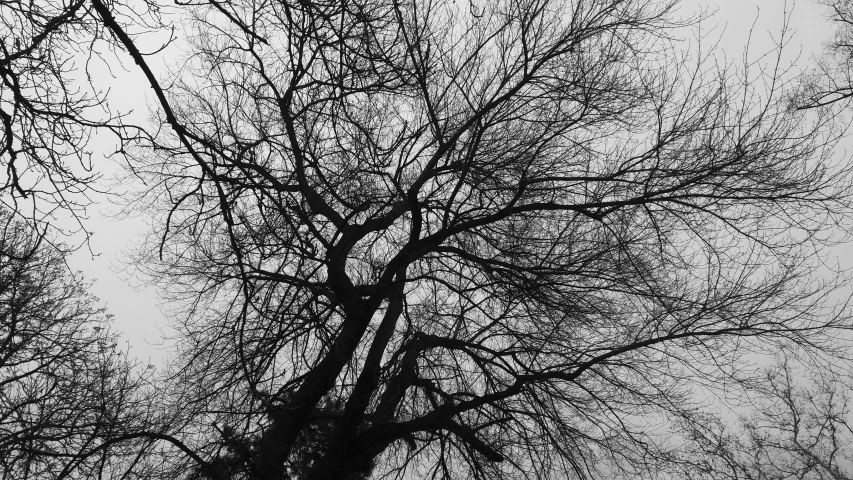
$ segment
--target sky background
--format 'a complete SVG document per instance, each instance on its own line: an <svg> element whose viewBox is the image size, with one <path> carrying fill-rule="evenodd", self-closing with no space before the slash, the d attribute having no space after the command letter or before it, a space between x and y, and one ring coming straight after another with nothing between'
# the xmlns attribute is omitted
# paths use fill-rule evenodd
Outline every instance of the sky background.
<svg viewBox="0 0 853 480"><path fill-rule="evenodd" d="M96 281L91 290L115 317L115 328L130 348L130 353L143 362L162 365L168 355L169 343L163 341L162 334L168 332L168 322L162 310L155 288L145 288L141 281L122 269L124 254L146 229L143 219L117 218L113 215L117 210L109 198L96 195L87 226L94 234L90 242L91 251L83 247L70 258L72 268L83 272L86 277ZM814 62L813 57L820 54L824 43L829 39L835 27L826 19L826 9L813 0L786 1L780 0L684 0L682 6L684 12L696 11L703 6L714 15L701 23L701 32L710 34L706 38L720 41L718 58L741 64L745 49L750 44L749 55L754 58L773 49L788 18L790 40L784 51L783 64L795 64L793 73L810 69ZM95 66L93 77L98 85L110 91L111 106L118 111L131 111L141 119L147 117L149 89L137 71L128 71L119 66L111 65L111 71ZM105 157L95 167L105 174L106 188L116 190L116 185L109 186L109 179L117 170L115 162ZM105 139L94 145L96 153L106 153L110 147L109 139ZM160 74L166 73L165 67L155 62ZM126 61L125 68L135 67L131 61Z"/></svg>

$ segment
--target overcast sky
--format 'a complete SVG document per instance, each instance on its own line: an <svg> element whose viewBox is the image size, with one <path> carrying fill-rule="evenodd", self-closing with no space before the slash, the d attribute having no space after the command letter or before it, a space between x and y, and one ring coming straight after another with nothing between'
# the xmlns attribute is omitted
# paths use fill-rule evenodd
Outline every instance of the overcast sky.
<svg viewBox="0 0 853 480"><path fill-rule="evenodd" d="M167 354L161 340L161 330L167 331L167 322L159 307L156 293L152 288L142 289L139 281L117 271L122 265L123 251L128 249L144 228L144 223L138 220L119 220L108 215L115 207L105 203L92 209L88 225L95 234L91 241L91 248L97 255L94 259L87 249L81 249L71 259L72 267L83 272L88 278L97 280L92 290L106 305L115 318L115 327L131 347L131 354L146 362L161 363ZM778 0L684 0L683 7L686 11L704 6L717 12L710 20L703 22L702 29L711 33L710 38L720 38L720 50L731 61L740 63L746 45L751 37L750 57L771 50L784 25L785 11L789 12L791 41L785 49L786 62L795 62L796 70L806 70L813 62L813 56L819 54L834 28L825 18L825 10L814 0L801 0L795 3ZM97 76L99 84L111 89L111 104L122 112L133 108L138 116L146 113L146 92L151 91L136 72L124 72L116 68L111 76L103 71ZM108 159L99 164L101 171L110 172L115 168ZM135 65L127 62L127 69Z"/></svg>

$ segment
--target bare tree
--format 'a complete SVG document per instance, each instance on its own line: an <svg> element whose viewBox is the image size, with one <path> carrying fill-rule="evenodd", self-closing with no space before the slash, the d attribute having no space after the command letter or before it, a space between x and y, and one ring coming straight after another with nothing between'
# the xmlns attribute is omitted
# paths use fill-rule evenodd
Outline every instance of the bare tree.
<svg viewBox="0 0 853 480"><path fill-rule="evenodd" d="M801 370L793 368L787 359L766 372L766 381L753 391L750 413L742 415L738 426L732 426L713 419L695 431L693 437L697 447L695 457L713 468L705 468L716 478L741 478L761 480L848 480L853 477L853 420L850 409L851 386L849 373L839 373L836 369L811 366L805 375Z"/></svg>
<svg viewBox="0 0 853 480"><path fill-rule="evenodd" d="M0 240L0 479L101 478L105 472L114 472L117 464L126 465L140 461L131 459L142 451L135 446L127 450L105 444L142 419L141 379L116 344L117 337L110 332L109 317L85 289L86 285L80 275L71 273L65 263L65 255L22 222L9 219L4 212Z"/></svg>
<svg viewBox="0 0 853 480"><path fill-rule="evenodd" d="M825 45L825 55L818 57L811 72L803 77L800 89L794 97L795 101L799 108L810 108L843 103L847 103L853 95L853 3L849 0L816 0L824 10L827 18L834 28L832 39Z"/></svg>
<svg viewBox="0 0 853 480"><path fill-rule="evenodd" d="M721 64L703 44L691 47L678 39L696 31L678 12L677 0L327 1L202 0L177 3L187 54L167 81L157 76L137 38L141 28L162 26L156 2L143 2L152 18L119 1L83 0L59 3L0 2L6 25L26 27L3 37L2 92L7 190L22 196L38 193L21 180L22 172L40 172L60 197L90 181L61 166L68 156L84 158L88 128L100 126L116 130L129 169L146 187L128 206L153 212L152 234L138 262L175 300L179 352L157 397L165 403L156 423L110 420L124 430L74 458L129 458L106 452L139 438L137 476L172 478L519 478L661 476L703 465L686 458L678 441L696 432L703 394L746 390L754 379L747 357L789 346L828 349L848 319L827 300L834 284L815 281L827 229L849 214L849 168L832 164L833 117L818 98L809 112L793 109L783 70L771 60L735 66ZM87 113L105 99L98 91L82 96L71 90L64 50L84 38L128 54L151 86L157 103L154 129L127 132L108 110L95 122ZM72 424L73 442L88 435L87 424ZM82 404L68 412L95 413Z"/></svg>
<svg viewBox="0 0 853 480"><path fill-rule="evenodd" d="M822 349L832 328L847 328L846 318L825 305L828 288L811 276L826 229L847 213L848 170L831 165L832 119L826 110L792 110L780 71L772 64L720 65L704 50L681 47L676 36L692 30L676 16L676 3L627 0L469 2L368 0L347 2L200 2L193 4L186 57L168 83L161 83L106 4L93 0L93 7L149 80L159 101L161 129L153 144L135 149L127 164L149 189L132 206L156 212L151 239L140 261L184 309L175 312L180 346L168 391L202 469L233 478L359 478L363 477L492 478L660 474L678 463L678 446L665 440L690 432L681 425L701 403L699 392L744 389L751 378L745 358L787 344Z"/></svg>

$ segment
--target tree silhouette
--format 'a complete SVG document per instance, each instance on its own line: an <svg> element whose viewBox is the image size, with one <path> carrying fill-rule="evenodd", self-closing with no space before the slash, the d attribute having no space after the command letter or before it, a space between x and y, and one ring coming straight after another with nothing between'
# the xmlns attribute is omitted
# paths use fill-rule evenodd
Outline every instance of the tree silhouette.
<svg viewBox="0 0 853 480"><path fill-rule="evenodd" d="M847 103L853 95L853 62L851 62L853 50L853 3L849 0L819 0L828 19L835 28L832 38L825 46L825 55L818 58L813 72L805 77L800 90L796 96L796 102L800 108L810 108Z"/></svg>
<svg viewBox="0 0 853 480"><path fill-rule="evenodd" d="M173 301L178 351L159 393L169 420L152 438L164 439L161 467L146 474L168 478L575 478L706 474L683 450L695 432L706 394L744 391L755 379L748 358L792 346L819 351L832 344L849 320L829 302L834 283L820 283L815 272L828 231L849 214L849 167L833 164L834 116L827 108L797 110L783 68L771 60L727 66L703 48L678 42L693 31L693 20L679 18L677 1L630 0L402 1L398 0L177 2L185 55L167 81L157 76L120 1L87 0L84 17L99 26L99 38L130 56L152 89L156 105L154 127L123 145L129 174L144 185L127 208L152 213L151 233L136 261Z"/></svg>
<svg viewBox="0 0 853 480"><path fill-rule="evenodd" d="M139 449L105 448L105 443L122 432L121 427L138 424L141 400L138 396L140 380L125 357L116 347L116 336L109 330L109 318L91 295L87 294L81 276L71 273L65 263L65 254L36 234L29 226L2 213L0 239L0 477L21 479L74 478L96 478L105 471L120 472L121 460L139 454Z"/></svg>
<svg viewBox="0 0 853 480"><path fill-rule="evenodd" d="M847 480L853 477L853 456L849 446L853 440L850 406L851 387L848 364L846 373L811 365L806 375L794 368L791 361L786 359L766 371L766 382L756 389L750 414L742 416L739 427L735 428L713 419L695 431L693 438L702 460L718 467L707 469L716 473L713 477L721 479L743 478L758 479Z"/></svg>
<svg viewBox="0 0 853 480"><path fill-rule="evenodd" d="M230 427L227 436L208 428L208 438L245 438L243 476L262 479L400 475L488 478L656 471L673 452L656 438L696 404L690 385L737 389L741 357L790 342L817 347L826 328L843 325L841 318L821 307L822 295L808 280L816 231L846 210L845 173L833 174L823 152L828 116L793 112L772 87L777 71L762 76L772 91L758 91L753 78L684 57L668 37L675 31L674 2L589 1L585 2L389 2L213 4L196 8L188 59L169 87L153 84L163 109L161 134L128 161L150 188L136 205L159 213L143 265L187 308L178 315L182 348L175 367L175 398L194 398L197 424L212 416ZM343 408L323 417L331 423L321 458L304 473L295 467L300 438L308 438L324 398ZM113 30L133 55L131 38Z"/></svg>

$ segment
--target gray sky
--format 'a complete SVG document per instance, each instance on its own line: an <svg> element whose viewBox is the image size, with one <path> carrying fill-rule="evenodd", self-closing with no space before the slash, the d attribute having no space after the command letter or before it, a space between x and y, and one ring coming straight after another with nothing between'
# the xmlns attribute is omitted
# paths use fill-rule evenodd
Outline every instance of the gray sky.
<svg viewBox="0 0 853 480"><path fill-rule="evenodd" d="M109 213L116 208L110 205L108 199L99 199L103 204L93 207L88 227L96 233L91 240L91 249L97 256L93 258L87 249L82 249L73 255L71 262L73 268L82 271L88 278L97 280L91 291L100 298L115 317L115 327L131 347L131 354L143 361L161 364L167 353L161 338L161 329L167 332L167 322L158 305L159 301L153 288L142 289L139 279L128 278L126 273L118 272L124 253L144 230L144 223L138 220L110 218ZM812 56L820 53L823 44L831 35L833 27L824 17L826 11L813 0L800 0L796 2L779 0L684 0L683 7L685 12L703 5L718 12L702 24L702 32L710 32L710 39L720 39L720 50L730 62L740 63L746 46L751 38L750 57L755 57L772 49L784 25L785 11L789 12L791 40L785 51L785 62L796 64L795 71L806 70L813 63ZM99 70L95 77L100 85L110 89L111 106L121 111L134 110L135 115L147 116L146 95L150 90L137 72L126 72L114 67L111 76L106 70ZM106 159L97 165L107 176L115 170L114 161ZM126 69L134 66L132 62L127 62ZM100 145L105 152L109 145Z"/></svg>

